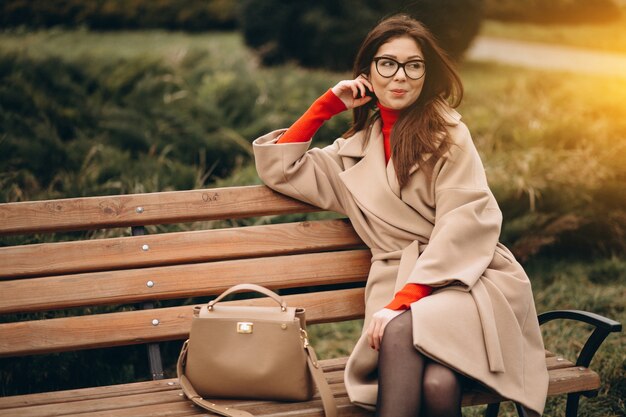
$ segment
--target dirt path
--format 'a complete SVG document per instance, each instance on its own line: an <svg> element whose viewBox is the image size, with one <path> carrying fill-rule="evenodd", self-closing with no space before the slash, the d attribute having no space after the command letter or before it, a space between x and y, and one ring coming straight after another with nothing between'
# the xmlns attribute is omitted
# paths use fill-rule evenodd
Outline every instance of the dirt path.
<svg viewBox="0 0 626 417"><path fill-rule="evenodd" d="M608 53L564 46L538 43L525 42L498 38L484 37L478 36L466 54L466 58L473 61L489 61L521 66L551 70L568 71L599 75L626 77L626 54Z"/></svg>

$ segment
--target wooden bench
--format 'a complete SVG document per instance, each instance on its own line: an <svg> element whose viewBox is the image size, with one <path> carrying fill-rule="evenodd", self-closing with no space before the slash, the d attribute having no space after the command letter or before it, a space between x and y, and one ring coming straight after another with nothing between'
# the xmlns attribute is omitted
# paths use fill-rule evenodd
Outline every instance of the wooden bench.
<svg viewBox="0 0 626 417"><path fill-rule="evenodd" d="M153 308L161 301L214 296L233 285L244 282L255 283L284 292L291 305L306 307L308 323L335 322L363 318L364 283L370 264L370 254L346 220L337 218L235 227L211 228L231 224L233 219L254 218L257 224L286 218L281 215L314 212L318 209L277 194L263 186L253 186L188 191L0 204L0 235L26 235L70 231L131 227L132 236L0 247L0 313L4 316L106 305L143 304L145 308L137 310L7 322L0 323L0 357L10 357L147 343L153 380L133 383L0 398L0 415L5 416L118 416L187 416L208 414L183 398L176 379L164 379L158 342L187 338L194 306L168 303L168 307ZM546 360L550 373L549 395L569 394L568 415L576 415L579 395L594 395L600 386L600 378L588 365L596 349L608 334L622 329L617 322L585 312L551 312L540 316L542 322L557 318L574 318L593 324L596 328L575 364L547 351ZM321 401L315 398L305 403L278 403L254 401L222 401L260 416L323 416ZM342 381L346 358L323 360L323 367L335 395L341 416L365 416L371 414L350 404ZM497 415L500 398L493 393L478 390L464 393L463 405L489 404L487 415ZM147 229L168 229L149 225L182 224L199 221L204 230L146 234ZM253 303L264 303L264 299L253 299Z"/></svg>

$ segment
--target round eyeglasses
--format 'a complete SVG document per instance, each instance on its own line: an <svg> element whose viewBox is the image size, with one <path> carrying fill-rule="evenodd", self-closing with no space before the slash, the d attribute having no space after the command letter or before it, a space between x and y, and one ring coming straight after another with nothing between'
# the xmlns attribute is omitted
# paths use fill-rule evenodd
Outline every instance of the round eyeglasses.
<svg viewBox="0 0 626 417"><path fill-rule="evenodd" d="M401 67L403 69L407 77L413 80L417 80L424 76L425 72L425 62L422 60L413 60L402 63L399 62L394 59L387 57L375 57L374 60L377 72L384 78L392 78L398 71Z"/></svg>

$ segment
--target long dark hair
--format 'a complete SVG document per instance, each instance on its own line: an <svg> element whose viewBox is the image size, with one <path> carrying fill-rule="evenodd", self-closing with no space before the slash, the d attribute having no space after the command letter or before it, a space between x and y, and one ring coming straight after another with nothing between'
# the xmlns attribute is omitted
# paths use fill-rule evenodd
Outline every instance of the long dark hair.
<svg viewBox="0 0 626 417"><path fill-rule="evenodd" d="M408 182L410 169L417 162L429 178L436 161L451 147L451 141L445 127L445 122L439 108L443 105L458 106L462 100L463 88L460 78L447 54L438 46L434 37L422 23L402 13L383 20L369 32L358 51L353 68L354 79L361 74L370 75L371 62L380 47L394 38L408 36L414 39L421 49L426 63L426 73L422 91L415 103L403 110L391 133L391 154L400 186L404 186ZM375 101L371 100L368 104L353 109L353 125L343 136L349 137L361 130L370 129L373 123L379 116L376 110Z"/></svg>

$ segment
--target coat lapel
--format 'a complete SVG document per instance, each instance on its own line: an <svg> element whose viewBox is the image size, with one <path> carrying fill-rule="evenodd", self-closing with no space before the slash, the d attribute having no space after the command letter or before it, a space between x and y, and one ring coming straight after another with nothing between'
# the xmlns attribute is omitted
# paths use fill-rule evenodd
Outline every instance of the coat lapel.
<svg viewBox="0 0 626 417"><path fill-rule="evenodd" d="M369 212L393 226L406 230L413 230L414 221L415 211L400 199L400 189L392 162L386 164L382 142L383 140L380 122L376 122L371 131L371 137L365 150L363 146L365 135L360 133L351 138L339 152L339 155L343 157L346 170L340 173L339 177L358 203L361 209Z"/></svg>

